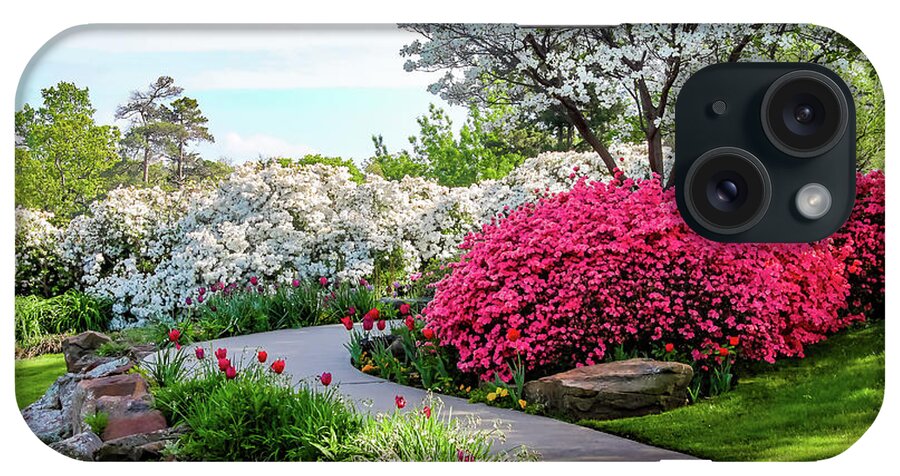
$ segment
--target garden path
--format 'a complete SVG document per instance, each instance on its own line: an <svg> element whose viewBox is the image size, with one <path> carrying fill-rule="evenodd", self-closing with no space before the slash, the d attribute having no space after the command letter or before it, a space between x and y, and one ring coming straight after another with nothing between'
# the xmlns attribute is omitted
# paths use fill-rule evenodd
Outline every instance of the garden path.
<svg viewBox="0 0 900 476"><path fill-rule="evenodd" d="M404 396L411 406L419 406L427 393L422 390L393 383L361 372L352 366L343 344L347 342L349 334L341 324L306 328L282 330L215 340L200 344L206 347L226 347L230 356L243 349L245 361L249 361L257 348L266 349L270 359L285 358L287 363L285 373L290 373L295 382L313 379L325 371L333 374L333 385L338 385L341 392L356 402L358 407L378 412L394 411L396 394ZM444 412L451 411L454 417L473 415L479 418L486 429L492 428L492 421L500 420L506 439L505 443L496 445L498 449L510 449L524 445L540 454L542 460L561 461L655 461L667 459L690 459L687 455L647 445L546 417L525 414L521 412L469 403L465 399L441 395L440 399L444 402Z"/></svg>

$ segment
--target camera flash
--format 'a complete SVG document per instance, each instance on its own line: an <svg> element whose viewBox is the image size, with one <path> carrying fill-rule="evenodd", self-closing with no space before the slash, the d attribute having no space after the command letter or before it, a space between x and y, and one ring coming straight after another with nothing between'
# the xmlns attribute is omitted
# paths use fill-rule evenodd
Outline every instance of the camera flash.
<svg viewBox="0 0 900 476"><path fill-rule="evenodd" d="M830 210L832 202L832 198L828 189L823 185L816 183L811 183L804 186L796 193L795 204L798 211L802 216L808 219L815 220L821 218Z"/></svg>

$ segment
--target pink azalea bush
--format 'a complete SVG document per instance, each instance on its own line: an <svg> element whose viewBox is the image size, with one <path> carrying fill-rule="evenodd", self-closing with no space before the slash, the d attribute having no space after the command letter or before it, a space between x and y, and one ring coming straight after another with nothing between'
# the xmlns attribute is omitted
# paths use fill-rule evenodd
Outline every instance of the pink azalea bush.
<svg viewBox="0 0 900 476"><path fill-rule="evenodd" d="M715 359L721 347L737 338L742 357L771 362L780 356L803 356L803 348L863 317L847 310L847 299L851 289L846 265L855 252L846 240L827 240L813 244L721 244L706 240L690 230L677 213L673 190L663 190L657 180L626 180L621 174L608 183L579 181L571 191L545 197L535 204L526 204L469 235L461 246L465 253L438 285L435 297L423 313L443 344L454 346L459 352L459 369L490 379L497 373L506 380L510 377L507 363L519 352L526 368L548 370L597 363L617 346L644 350L663 349L668 343L694 360ZM861 256L877 275L877 234L865 242L872 248ZM510 328L521 332L517 340L506 339ZM864 179L861 190L869 187Z"/></svg>

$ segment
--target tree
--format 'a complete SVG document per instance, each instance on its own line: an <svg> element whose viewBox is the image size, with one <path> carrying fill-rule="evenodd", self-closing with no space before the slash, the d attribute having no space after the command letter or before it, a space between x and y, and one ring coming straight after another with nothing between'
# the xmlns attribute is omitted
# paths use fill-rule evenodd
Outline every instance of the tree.
<svg viewBox="0 0 900 476"><path fill-rule="evenodd" d="M165 124L161 124L163 108L162 102L178 97L182 94L183 88L174 85L174 79L168 76L160 76L155 82L151 83L146 91L132 91L128 102L118 107L116 113L116 119L129 119L131 124L122 141L123 150L127 153L133 151L139 152L142 156L143 172L143 182L149 182L149 173L150 165L154 158L162 154L168 129Z"/></svg>
<svg viewBox="0 0 900 476"><path fill-rule="evenodd" d="M204 142L214 142L214 138L207 128L208 119L202 114L197 100L189 97L182 97L172 102L170 107L166 108L163 115L170 126L166 130L168 156L174 162L176 167L174 181L179 184L183 184L185 180L185 164L198 160L198 155L187 148L193 143Z"/></svg>
<svg viewBox="0 0 900 476"><path fill-rule="evenodd" d="M510 25L437 24L433 25L400 25L405 29L421 34L425 40L416 40L403 47L400 54L409 58L405 70L447 71L430 89L452 103L488 105L499 103L513 105L518 114L533 117L551 109L566 119L612 171L616 165L608 150L608 143L591 125L590 116L623 106L620 125L637 127L647 143L650 169L663 177L662 142L671 130L671 105L681 86L692 73L707 65L720 62L777 58L787 51L797 60L821 62L838 65L844 60L857 58L858 53L832 31L810 25L686 24L667 24L622 25L600 28L527 28Z"/></svg>
<svg viewBox="0 0 900 476"><path fill-rule="evenodd" d="M88 88L80 89L74 83L60 82L54 87L42 89L42 105L36 109L27 104L15 114L15 128L18 139L16 149L16 178L15 197L18 205L30 208L39 208L54 213L58 219L67 219L86 210L89 203L103 194L107 189L103 173L116 164L118 158L117 149L120 133L117 127L96 125L93 116L96 111L92 108Z"/></svg>

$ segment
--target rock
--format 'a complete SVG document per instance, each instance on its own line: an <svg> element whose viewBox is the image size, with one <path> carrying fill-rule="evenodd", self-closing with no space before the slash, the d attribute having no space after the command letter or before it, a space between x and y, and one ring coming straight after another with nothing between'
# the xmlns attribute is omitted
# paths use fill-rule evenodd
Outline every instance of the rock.
<svg viewBox="0 0 900 476"><path fill-rule="evenodd" d="M65 359L68 371L75 373L79 372L89 361L79 362L84 357L91 354L103 344L112 341L109 337L101 333L92 331L88 331L65 339L62 343L62 349Z"/></svg>
<svg viewBox="0 0 900 476"><path fill-rule="evenodd" d="M155 344L141 344L133 346L130 350L128 354L131 359L136 362L139 362L149 355L154 354L157 350Z"/></svg>
<svg viewBox="0 0 900 476"><path fill-rule="evenodd" d="M45 409L28 407L21 412L27 425L38 438L45 443L52 443L57 442L69 437L71 434L71 428L65 415L61 409Z"/></svg>
<svg viewBox="0 0 900 476"><path fill-rule="evenodd" d="M149 398L146 381L138 374L120 374L92 379L84 379L79 381L72 392L71 405L62 407L67 409L66 414L73 433L77 433L85 429L84 417L95 412L97 408L97 401L102 397L127 397L135 399Z"/></svg>
<svg viewBox="0 0 900 476"><path fill-rule="evenodd" d="M95 407L96 411L106 412L109 416L107 425L102 435L102 439L106 441L137 434L143 434L161 430L167 427L165 418L161 412L152 408L149 399L149 394L143 398L139 398L116 396L105 396L98 399Z"/></svg>
<svg viewBox="0 0 900 476"><path fill-rule="evenodd" d="M658 413L685 405L688 401L688 388L693 376L692 367L681 363L656 361L651 359L632 359L623 361L581 367L526 383L523 394L526 400L543 404L550 412L576 419L612 419Z"/></svg>
<svg viewBox="0 0 900 476"><path fill-rule="evenodd" d="M21 413L29 428L44 442L50 443L62 440L72 435L71 427L66 409L70 407L74 390L81 377L74 374L66 374L56 380L40 399L23 409Z"/></svg>
<svg viewBox="0 0 900 476"><path fill-rule="evenodd" d="M86 431L75 435L67 439L50 444L50 448L68 457L79 460L86 461L92 461L94 453L101 447L102 443L99 437L90 431Z"/></svg>
<svg viewBox="0 0 900 476"><path fill-rule="evenodd" d="M162 451L168 443L176 440L186 431L185 427L180 426L152 432L132 435L105 441L95 454L95 459L99 461L143 461L160 459Z"/></svg>
<svg viewBox="0 0 900 476"><path fill-rule="evenodd" d="M85 368L84 378L99 378L111 375L122 374L133 368L133 364L128 357L122 357L118 359L111 360L90 369Z"/></svg>

